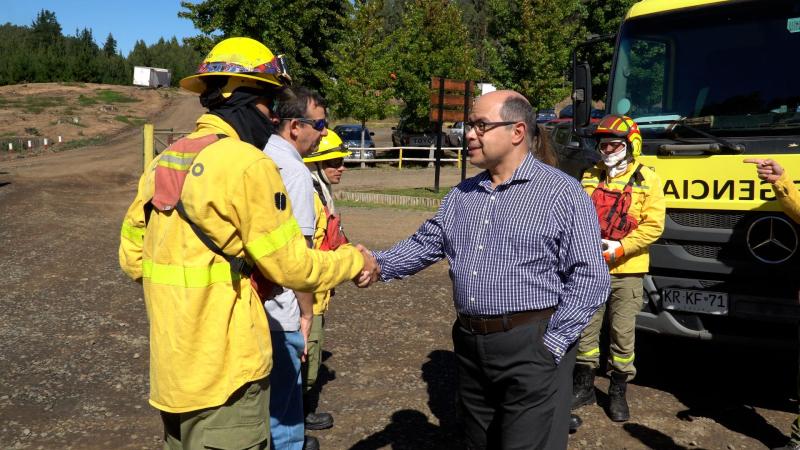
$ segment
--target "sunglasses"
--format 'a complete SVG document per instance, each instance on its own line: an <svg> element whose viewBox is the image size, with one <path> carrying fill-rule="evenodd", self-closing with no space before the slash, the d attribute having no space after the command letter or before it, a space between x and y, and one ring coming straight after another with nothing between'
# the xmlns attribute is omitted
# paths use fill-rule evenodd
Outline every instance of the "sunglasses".
<svg viewBox="0 0 800 450"><path fill-rule="evenodd" d="M338 158L336 159L326 160L321 162L327 167L330 168L338 168L344 165L344 159L342 158Z"/></svg>
<svg viewBox="0 0 800 450"><path fill-rule="evenodd" d="M310 125L314 130L321 132L327 127L328 123L326 119L321 119L315 120L306 118L298 117L292 118L281 118L282 121L292 120L296 120L302 123Z"/></svg>

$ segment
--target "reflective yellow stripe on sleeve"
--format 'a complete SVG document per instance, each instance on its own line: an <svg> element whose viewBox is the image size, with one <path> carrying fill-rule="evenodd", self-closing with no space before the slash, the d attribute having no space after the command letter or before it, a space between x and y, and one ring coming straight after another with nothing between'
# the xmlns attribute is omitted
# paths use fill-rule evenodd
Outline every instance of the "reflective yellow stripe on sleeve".
<svg viewBox="0 0 800 450"><path fill-rule="evenodd" d="M140 246L143 245L143 241L145 230L144 228L137 227L127 222L123 222L121 230L121 236Z"/></svg>
<svg viewBox="0 0 800 450"><path fill-rule="evenodd" d="M600 351L599 347L582 353L578 353L578 355L583 356L594 356L599 354L601 352Z"/></svg>
<svg viewBox="0 0 800 450"><path fill-rule="evenodd" d="M620 356L612 355L613 361L618 362L625 364L632 362L634 360L635 354L631 354L631 356L629 357L622 357Z"/></svg>
<svg viewBox="0 0 800 450"><path fill-rule="evenodd" d="M288 244L293 238L301 233L299 226L295 219L291 218L274 230L259 238L247 244L246 249L253 260L257 260L263 257L271 254Z"/></svg>
<svg viewBox="0 0 800 450"><path fill-rule="evenodd" d="M239 273L232 273L231 266L227 262L217 263L204 267L186 267L154 263L150 260L144 260L142 263L142 270L143 278L149 279L151 283L181 287L188 288L199 288L208 286L215 283L236 281L240 279Z"/></svg>

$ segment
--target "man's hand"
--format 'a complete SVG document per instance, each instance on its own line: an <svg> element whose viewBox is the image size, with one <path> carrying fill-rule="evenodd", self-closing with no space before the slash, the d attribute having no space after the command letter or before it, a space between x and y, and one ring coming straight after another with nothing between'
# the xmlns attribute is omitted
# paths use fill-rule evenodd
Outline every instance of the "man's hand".
<svg viewBox="0 0 800 450"><path fill-rule="evenodd" d="M313 304L314 294L298 291L294 291L301 314L300 315L300 330L304 339L304 348L303 353L301 356L301 361L305 363L307 355L309 337L313 320Z"/></svg>
<svg viewBox="0 0 800 450"><path fill-rule="evenodd" d="M356 247L361 252L364 259L364 266L359 276L354 281L357 286L361 288L368 287L379 279L380 273L380 267L372 253L365 247L360 244L356 245Z"/></svg>
<svg viewBox="0 0 800 450"><path fill-rule="evenodd" d="M301 356L301 362L306 362L307 356L308 347L308 343L313 322L313 315L309 316L305 315L301 315L300 320L300 330L303 336L304 340L304 346L303 353Z"/></svg>
<svg viewBox="0 0 800 450"><path fill-rule="evenodd" d="M758 176L761 180L766 181L771 184L774 184L780 177L784 173L784 169L775 161L771 159L744 159L744 163L756 164Z"/></svg>
<svg viewBox="0 0 800 450"><path fill-rule="evenodd" d="M619 241L601 239L602 244L603 256L606 262L609 266L613 266L621 259L624 254L624 249Z"/></svg>

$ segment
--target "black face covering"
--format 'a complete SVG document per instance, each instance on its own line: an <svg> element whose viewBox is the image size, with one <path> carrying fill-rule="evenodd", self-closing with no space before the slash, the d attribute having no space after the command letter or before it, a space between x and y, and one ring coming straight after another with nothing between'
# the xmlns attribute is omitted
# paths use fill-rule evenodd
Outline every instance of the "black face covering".
<svg viewBox="0 0 800 450"><path fill-rule="evenodd" d="M209 112L220 117L234 128L242 141L249 143L259 149L263 149L269 138L274 132L274 128L269 118L256 107L256 102L264 96L262 92L245 88L239 88L234 91L230 97L220 104L211 106Z"/></svg>

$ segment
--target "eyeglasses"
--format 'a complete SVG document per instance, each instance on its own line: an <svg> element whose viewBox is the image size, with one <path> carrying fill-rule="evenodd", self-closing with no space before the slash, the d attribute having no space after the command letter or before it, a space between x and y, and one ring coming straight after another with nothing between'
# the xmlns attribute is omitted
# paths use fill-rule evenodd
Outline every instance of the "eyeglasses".
<svg viewBox="0 0 800 450"><path fill-rule="evenodd" d="M342 158L335 158L337 159L326 160L321 162L327 167L330 168L338 168L344 165L344 159Z"/></svg>
<svg viewBox="0 0 800 450"><path fill-rule="evenodd" d="M281 118L281 121L293 120L297 120L302 123L310 125L314 130L321 132L327 127L328 123L326 119L317 119L317 120L305 118L297 117L292 118Z"/></svg>
<svg viewBox="0 0 800 450"><path fill-rule="evenodd" d="M505 126L517 123L517 121L502 121L494 122L474 121L470 121L465 123L465 130L467 133L474 128L477 134L482 135L494 128L501 126Z"/></svg>

